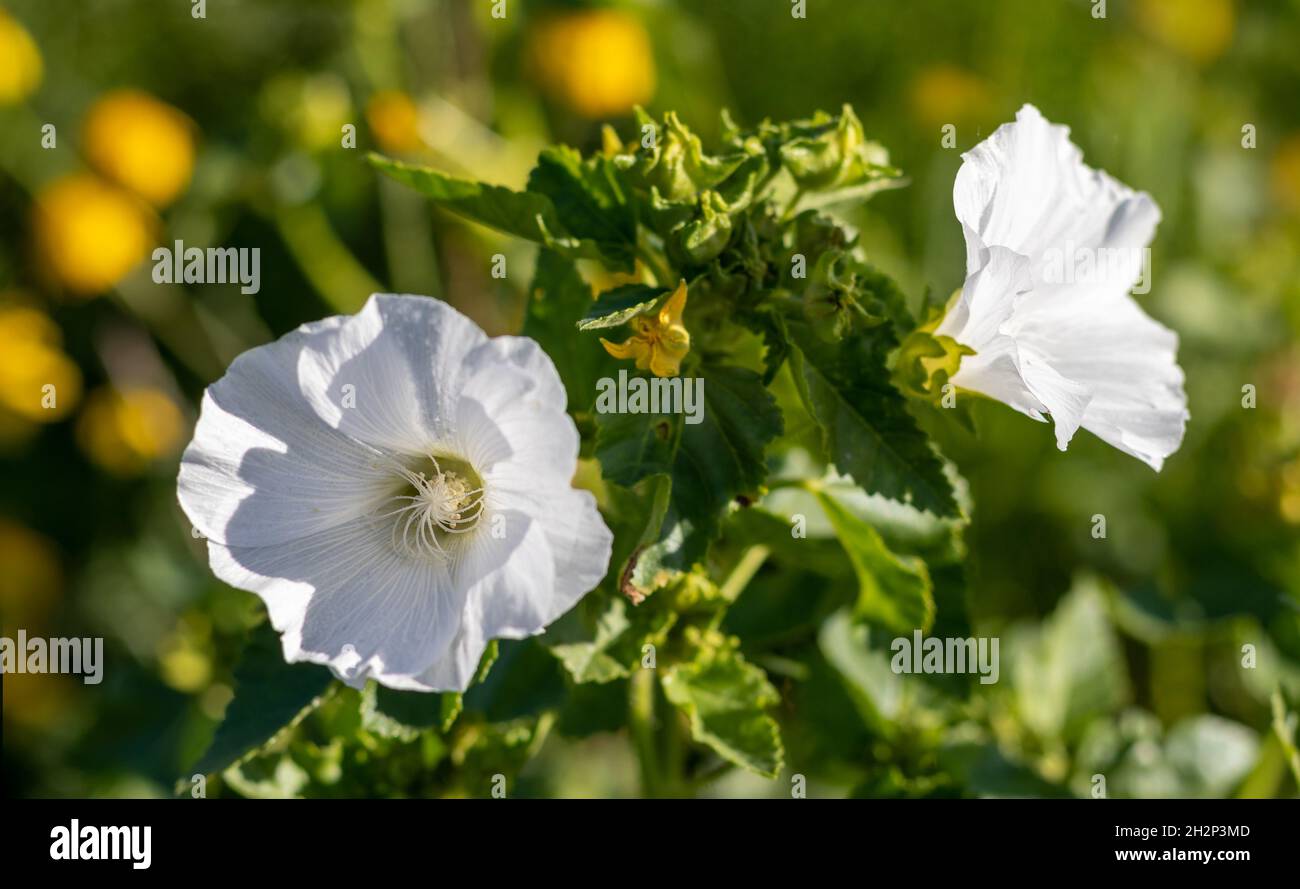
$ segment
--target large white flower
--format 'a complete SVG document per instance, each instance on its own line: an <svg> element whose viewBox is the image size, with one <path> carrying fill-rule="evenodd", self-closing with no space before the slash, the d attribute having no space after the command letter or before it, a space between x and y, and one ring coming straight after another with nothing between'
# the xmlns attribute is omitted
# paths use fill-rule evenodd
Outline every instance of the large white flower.
<svg viewBox="0 0 1300 889"><path fill-rule="evenodd" d="M533 340L519 337L488 338L474 323L443 303L427 297L374 295L358 315L326 318L243 354L205 394L194 438L182 457L178 488L182 508L207 540L211 567L222 580L263 597L287 660L324 663L349 684L360 686L368 677L393 688L427 691L465 689L490 638L520 638L539 633L602 579L610 559L611 537L590 493L572 488L579 443L555 366Z"/></svg>
<svg viewBox="0 0 1300 889"><path fill-rule="evenodd" d="M967 250L967 276L961 295L935 331L975 350L976 355L964 357L952 381L956 386L992 397L1042 422L1050 414L1061 451L1080 426L1159 471L1165 458L1179 448L1188 416L1182 371L1176 363L1177 335L1146 315L1129 294L1146 268L1143 258L1161 214L1150 195L1135 192L1103 172L1086 167L1065 126L1050 124L1032 105L1024 105L1015 119L965 155L954 185L954 208L963 226Z"/></svg>

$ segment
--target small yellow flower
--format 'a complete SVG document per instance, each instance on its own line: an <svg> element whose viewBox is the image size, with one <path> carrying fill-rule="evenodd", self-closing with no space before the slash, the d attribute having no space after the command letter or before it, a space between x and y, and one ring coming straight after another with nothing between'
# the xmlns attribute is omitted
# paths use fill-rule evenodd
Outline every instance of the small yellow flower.
<svg viewBox="0 0 1300 889"><path fill-rule="evenodd" d="M102 96L88 111L83 127L83 148L89 163L106 176L160 207L169 203L185 189L192 175L195 151L194 127L189 118L173 107L137 90L119 90Z"/></svg>
<svg viewBox="0 0 1300 889"><path fill-rule="evenodd" d="M78 422L77 435L82 448L94 462L112 474L123 476L137 475L147 469L151 463L172 455L178 450L185 430L183 417L174 402L161 392L147 388L129 388L121 390L102 388L90 394Z"/></svg>
<svg viewBox="0 0 1300 889"><path fill-rule="evenodd" d="M33 210L33 232L38 259L44 270L59 284L75 295L90 297L107 290L128 274L147 254L154 238L156 220L139 200L91 175L73 174L46 187L37 195Z"/></svg>
<svg viewBox="0 0 1300 889"><path fill-rule="evenodd" d="M530 37L529 52L531 67L543 91L585 117L596 118L627 112L635 105L648 103L654 94L656 74L650 37L639 19L619 10L597 9L555 15L541 21Z"/></svg>
<svg viewBox="0 0 1300 889"><path fill-rule="evenodd" d="M20 103L38 88L43 76L42 58L38 48L28 32L2 9L0 9L0 106Z"/></svg>
<svg viewBox="0 0 1300 889"><path fill-rule="evenodd" d="M655 375L661 377L677 376L681 363L690 350L690 335L681 320L687 299L687 285L683 280L672 295L654 317L642 315L633 319L631 325L636 333L620 345L601 338L601 343L609 354L618 359L635 359L637 369L648 369Z"/></svg>
<svg viewBox="0 0 1300 889"><path fill-rule="evenodd" d="M28 421L51 422L65 417L77 403L81 390L81 375L77 366L61 350L61 332L52 320L37 309L15 304L0 304L0 410L7 410Z"/></svg>
<svg viewBox="0 0 1300 889"><path fill-rule="evenodd" d="M419 132L419 111L411 97L404 92L393 90L379 91L369 99L365 111L368 124L376 143L386 152L397 154L413 152L421 148L424 144Z"/></svg>
<svg viewBox="0 0 1300 889"><path fill-rule="evenodd" d="M1210 62L1222 55L1232 41L1235 27L1235 9L1233 0L1141 0L1136 9L1138 21L1144 29L1170 48L1195 62L1203 64Z"/></svg>

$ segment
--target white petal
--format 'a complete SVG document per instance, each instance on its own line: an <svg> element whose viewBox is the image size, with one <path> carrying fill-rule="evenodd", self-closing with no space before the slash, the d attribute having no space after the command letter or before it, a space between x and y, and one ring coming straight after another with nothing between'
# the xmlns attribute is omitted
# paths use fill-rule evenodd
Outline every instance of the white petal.
<svg viewBox="0 0 1300 889"><path fill-rule="evenodd" d="M953 385L996 399L1040 421L1048 407L1028 386L1023 376L1019 351L1015 340L1001 332L1031 288L1028 258L1003 247L994 247L981 250L983 265L969 276L956 302L936 330L936 334L949 336L976 351L976 355L963 357L958 372L952 379Z"/></svg>
<svg viewBox="0 0 1300 889"><path fill-rule="evenodd" d="M600 515L593 495L588 491L565 486L555 487L532 484L521 478L508 479L503 475L495 475L493 485L493 502L507 509L513 509L539 518L554 564L555 584L549 604L543 613L547 625L571 608L581 596L596 586L607 572L612 546L612 534Z"/></svg>
<svg viewBox="0 0 1300 889"><path fill-rule="evenodd" d="M608 569L613 535L603 523L591 493L570 488L511 490L493 485L494 510L486 520L491 528L493 516L502 516L503 539L478 534L457 569L456 581L470 587L461 629L448 655L420 679L434 689L464 689L476 670L488 638L522 638L540 633L600 582Z"/></svg>
<svg viewBox="0 0 1300 889"><path fill-rule="evenodd" d="M282 635L283 653L288 662L305 661L328 665L340 679L358 687L370 677L391 688L432 691L419 677L446 656L460 630L466 591L453 582L447 567L435 561L411 559L394 551L389 528L366 517L289 544L261 547L228 547L209 542L210 563L217 576L231 585L257 593L266 603L272 624Z"/></svg>
<svg viewBox="0 0 1300 889"><path fill-rule="evenodd" d="M466 357L456 418L458 449L482 474L505 461L534 478L568 485L574 474L579 446L579 434L566 411L567 395L551 360L535 341L520 337L497 337L477 347Z"/></svg>
<svg viewBox="0 0 1300 889"><path fill-rule="evenodd" d="M1019 368L1022 379L1029 390L1046 408L1053 421L1058 448L1064 451L1080 425L1086 409L1092 399L1092 391L1087 385L1064 376L1054 368L1049 358L1023 346L1018 346Z"/></svg>
<svg viewBox="0 0 1300 889"><path fill-rule="evenodd" d="M295 370L300 354L313 343L320 344L335 337L343 318L332 318L303 327L276 342L247 351L233 362L226 374L206 391L194 437L181 459L177 497L192 523L208 540L235 545L267 545L295 539L341 524L375 508L386 487L391 487L391 473L382 467L378 452L323 424L299 394Z"/></svg>
<svg viewBox="0 0 1300 889"><path fill-rule="evenodd" d="M1112 293L1127 293L1138 275L1138 250L1149 245L1160 218L1159 209L1147 194L1136 192L1102 172L1084 165L1080 150L1069 141L1069 127L1051 124L1030 104L1019 110L1016 121L999 127L993 135L964 155L954 186L954 208L967 233L968 275L980 267L979 249L984 246L1004 246L1030 258L1036 287L1044 296L1063 288L1064 280L1051 274L1054 260L1082 251L1104 259L1112 252L1122 265L1103 282Z"/></svg>
<svg viewBox="0 0 1300 889"><path fill-rule="evenodd" d="M432 446L453 436L455 409L465 358L488 338L476 324L442 301L420 296L374 294L360 313L345 320L336 338L311 344L298 361L298 380L303 394L325 423L377 448L404 454L426 453Z"/></svg>
<svg viewBox="0 0 1300 889"><path fill-rule="evenodd" d="M954 186L954 206L967 240L968 277L961 302L939 328L981 354L965 359L953 382L1003 401L1032 416L1052 414L1058 445L1063 451L1080 425L1157 469L1180 444L1187 416L1181 371L1176 364L1177 336L1145 315L1128 294L1139 275L1160 214L1152 199L1083 164L1080 150L1068 140L1069 128L1050 124L1029 104L1007 125L967 154ZM1030 284L1026 287L1019 268L1011 270L998 248L1013 250L1028 261Z"/></svg>
<svg viewBox="0 0 1300 889"><path fill-rule="evenodd" d="M1183 387L1184 375L1176 360L1178 335L1146 315L1131 296L1108 302L1105 311L1062 311L1033 314L1018 337L1032 340L1037 350L1050 354L1053 369L1085 387L1092 395L1079 423L1113 446L1140 459L1159 471L1165 459L1180 447L1188 415Z"/></svg>

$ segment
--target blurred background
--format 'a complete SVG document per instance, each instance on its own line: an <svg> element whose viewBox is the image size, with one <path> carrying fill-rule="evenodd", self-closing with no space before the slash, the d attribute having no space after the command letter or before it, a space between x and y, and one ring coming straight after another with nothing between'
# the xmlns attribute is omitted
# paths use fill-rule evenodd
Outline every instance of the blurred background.
<svg viewBox="0 0 1300 889"><path fill-rule="evenodd" d="M911 183L846 212L871 259L894 275L918 304L926 290L947 296L963 281L965 251L950 199L960 155L1029 102L1071 129L1088 162L1153 195L1163 210L1145 309L1179 333L1192 417L1185 444L1159 475L1082 432L1063 456L1047 430L996 404L977 406L978 438L952 424L935 432L972 487L966 607L981 630L1037 639L1038 668L1009 677L1011 705L988 702L999 737L1033 748L1040 773L1086 794L1092 770L1110 775L1111 795L1296 796L1294 722L1300 691L1300 58L1300 0L1110 0L1101 19L1092 0L911 0L807 0L803 19L789 0L566 2L491 0L222 0L198 12L189 2L32 0L0 3L0 622L5 636L103 636L108 667L98 687L68 676L3 676L3 772L8 795L162 795L202 750L231 695L230 671L259 607L254 596L217 583L175 502L175 474L202 392L237 354L320 316L357 310L373 290L421 293L447 299L493 334L518 331L534 248L449 218L363 163L370 148L519 188L544 143L597 148L604 120L629 133L632 105L675 111L711 144L723 106L744 126L852 104L870 137L883 143ZM635 794L636 765L622 736L553 732L523 775L522 792L549 795ZM153 283L151 249L181 240L188 246L260 247L261 287ZM1086 725L1040 708L1065 707L1053 682L1077 648L1106 640ZM848 777L818 776L827 794L863 787L857 761L892 762L865 730L835 751ZM705 792L788 795L789 784L731 774ZM792 768L826 750L787 728ZM509 278L489 277L493 253L508 256ZM1107 539L1092 537L1095 514L1107 516Z"/></svg>

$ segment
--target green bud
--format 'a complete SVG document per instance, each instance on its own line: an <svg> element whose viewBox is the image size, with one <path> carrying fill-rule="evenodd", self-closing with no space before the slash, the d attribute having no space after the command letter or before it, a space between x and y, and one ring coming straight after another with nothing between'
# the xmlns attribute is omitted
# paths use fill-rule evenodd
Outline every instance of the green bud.
<svg viewBox="0 0 1300 889"><path fill-rule="evenodd" d="M732 221L727 204L717 192L707 191L701 194L696 215L674 231L669 251L673 258L685 260L683 264L694 265L706 263L717 257L726 246L732 235Z"/></svg>

